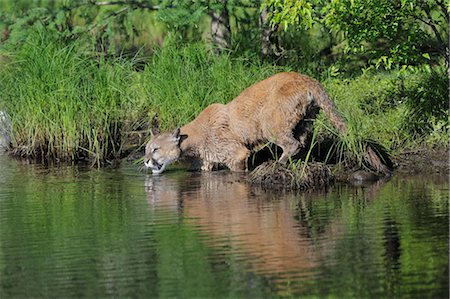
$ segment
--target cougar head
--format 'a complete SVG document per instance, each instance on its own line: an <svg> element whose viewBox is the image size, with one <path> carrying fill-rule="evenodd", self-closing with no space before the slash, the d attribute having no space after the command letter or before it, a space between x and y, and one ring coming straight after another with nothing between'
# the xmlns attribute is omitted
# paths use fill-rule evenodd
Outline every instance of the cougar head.
<svg viewBox="0 0 450 299"><path fill-rule="evenodd" d="M150 168L153 174L159 174L163 172L166 168L169 165L175 161L179 158L181 154L180 145L180 130L178 127L175 131L154 135L152 139L147 143L145 151L144 161L146 168Z"/></svg>

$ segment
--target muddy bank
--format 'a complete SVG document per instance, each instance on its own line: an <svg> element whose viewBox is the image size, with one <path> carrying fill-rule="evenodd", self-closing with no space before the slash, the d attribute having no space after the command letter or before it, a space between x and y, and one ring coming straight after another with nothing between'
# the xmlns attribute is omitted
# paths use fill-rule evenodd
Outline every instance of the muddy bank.
<svg viewBox="0 0 450 299"><path fill-rule="evenodd" d="M384 174L365 169L361 169L350 167L344 163L339 164L325 164L321 162L310 162L305 166L295 167L282 165L279 163L272 161L265 162L255 168L248 176L248 181L250 184L260 186L267 189L302 190L301 191L322 189L332 184L336 181L359 185L369 184L381 180L387 180L393 175L401 175L434 174L449 175L449 148L428 148L422 147L411 150L406 150L392 157L393 167L392 173Z"/></svg>
<svg viewBox="0 0 450 299"><path fill-rule="evenodd" d="M449 148L441 147L432 148L422 147L406 150L393 157L397 173L412 174L429 174L434 173L438 174L449 175Z"/></svg>
<svg viewBox="0 0 450 299"><path fill-rule="evenodd" d="M330 185L335 181L335 177L330 168L330 167L323 163L317 162L312 162L305 165L283 165L274 161L267 161L258 166L252 171L250 173L247 180L250 184L259 186L263 188L279 190L313 190L322 189Z"/></svg>

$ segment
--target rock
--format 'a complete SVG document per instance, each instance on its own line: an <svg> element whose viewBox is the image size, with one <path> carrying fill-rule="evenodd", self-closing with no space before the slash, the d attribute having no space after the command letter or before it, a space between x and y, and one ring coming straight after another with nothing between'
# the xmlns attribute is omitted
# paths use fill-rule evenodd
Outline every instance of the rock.
<svg viewBox="0 0 450 299"><path fill-rule="evenodd" d="M367 171L362 170L358 170L351 174L349 178L350 181L365 182L370 182L377 181L380 177L374 173Z"/></svg>
<svg viewBox="0 0 450 299"><path fill-rule="evenodd" d="M0 151L3 151L9 147L11 141L10 136L11 129L11 125L9 117L7 113L3 111L0 111Z"/></svg>

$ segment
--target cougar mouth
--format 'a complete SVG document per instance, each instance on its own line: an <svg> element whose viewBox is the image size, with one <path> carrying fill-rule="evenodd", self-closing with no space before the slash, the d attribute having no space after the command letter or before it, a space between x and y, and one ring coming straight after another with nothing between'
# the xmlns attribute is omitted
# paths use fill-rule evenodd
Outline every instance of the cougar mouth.
<svg viewBox="0 0 450 299"><path fill-rule="evenodd" d="M151 167L152 174L154 175L162 173L165 169L168 163L161 164L157 163L159 162L153 161L153 165Z"/></svg>
<svg viewBox="0 0 450 299"><path fill-rule="evenodd" d="M169 165L174 161L172 160L165 161L162 163L158 163L156 160L152 159L145 163L145 165L146 167L151 169L153 175L157 175L162 173L166 168Z"/></svg>

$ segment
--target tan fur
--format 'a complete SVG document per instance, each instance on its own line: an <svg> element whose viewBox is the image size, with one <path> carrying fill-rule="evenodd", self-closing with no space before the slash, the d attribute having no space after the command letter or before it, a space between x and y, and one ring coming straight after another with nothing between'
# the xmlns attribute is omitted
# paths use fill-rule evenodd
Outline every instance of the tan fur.
<svg viewBox="0 0 450 299"><path fill-rule="evenodd" d="M340 132L346 131L346 124L339 115L324 89L316 80L301 74L292 72L278 74L268 78L249 87L231 102L225 105L219 104L212 104L199 114L197 118L174 132L157 135L146 145L145 164L155 173L161 173L169 163L181 158L204 170L211 170L218 164L224 165L233 171L241 171L246 170L247 159L251 151L268 142L273 142L282 148L283 152L279 162L285 163L305 145L307 136L312 127L312 122L321 107ZM298 134L294 137L294 129Z"/></svg>

